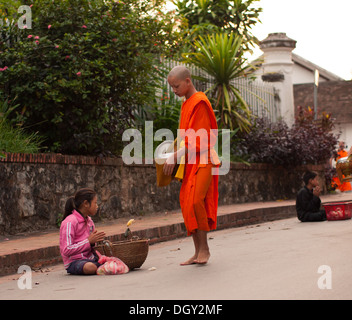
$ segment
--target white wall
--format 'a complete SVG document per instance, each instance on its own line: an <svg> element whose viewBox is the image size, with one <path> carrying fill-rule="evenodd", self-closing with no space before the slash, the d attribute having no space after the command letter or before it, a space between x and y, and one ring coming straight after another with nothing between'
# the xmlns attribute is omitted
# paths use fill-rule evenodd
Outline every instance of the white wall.
<svg viewBox="0 0 352 320"><path fill-rule="evenodd" d="M352 146L352 123L343 124L337 125L336 126L334 132L336 134L340 133L341 130L341 134L339 140L340 141L344 141L347 146L348 151Z"/></svg>
<svg viewBox="0 0 352 320"><path fill-rule="evenodd" d="M292 78L293 84L313 83L314 83L315 79L314 78L314 72L303 67L297 64L294 64L293 69ZM325 82L326 80L321 77L320 76L319 82Z"/></svg>

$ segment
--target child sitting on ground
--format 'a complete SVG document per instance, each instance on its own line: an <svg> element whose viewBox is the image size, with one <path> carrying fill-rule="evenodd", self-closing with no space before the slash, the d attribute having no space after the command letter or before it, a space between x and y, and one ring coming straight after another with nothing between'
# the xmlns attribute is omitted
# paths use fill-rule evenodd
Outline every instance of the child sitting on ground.
<svg viewBox="0 0 352 320"><path fill-rule="evenodd" d="M105 232L98 232L95 228L94 223L90 217L95 215L98 209L96 192L88 188L78 190L75 195L67 200L64 214L60 229L60 251L63 259L64 265L68 273L78 275L107 274L117 274L126 273L130 270L122 261L117 258L111 258L98 254L94 249L95 243L104 240ZM113 260L114 263L105 264Z"/></svg>
<svg viewBox="0 0 352 320"><path fill-rule="evenodd" d="M298 219L302 222L315 221L326 221L326 213L324 209L320 209L321 205L321 201L319 197L321 190L319 185L318 176L316 172L308 171L304 174L303 179L305 185L298 193L296 201L296 207L297 215Z"/></svg>

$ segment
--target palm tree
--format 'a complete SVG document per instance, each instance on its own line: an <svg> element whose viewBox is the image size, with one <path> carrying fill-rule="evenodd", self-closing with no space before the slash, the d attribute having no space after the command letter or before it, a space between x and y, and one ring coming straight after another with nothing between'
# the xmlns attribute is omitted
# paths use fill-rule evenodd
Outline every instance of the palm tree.
<svg viewBox="0 0 352 320"><path fill-rule="evenodd" d="M214 84L205 92L210 94L215 109L220 114L221 123L232 130L237 127L242 131L249 131L250 124L251 112L246 102L241 95L240 91L233 84L234 79L245 76L249 67L243 58L242 43L242 38L232 33L219 33L210 35L204 38L200 35L198 40L195 41L194 46L195 52L183 54L186 63L195 65L204 71L214 79Z"/></svg>

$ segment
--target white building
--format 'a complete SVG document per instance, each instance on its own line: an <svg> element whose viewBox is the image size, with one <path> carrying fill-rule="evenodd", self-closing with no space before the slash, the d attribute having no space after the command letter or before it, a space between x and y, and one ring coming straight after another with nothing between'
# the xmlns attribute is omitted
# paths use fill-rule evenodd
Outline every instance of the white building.
<svg viewBox="0 0 352 320"><path fill-rule="evenodd" d="M316 69L319 73L319 86L317 91L318 113L322 111L331 112L336 119L338 124L335 129L336 133L341 133L340 139L346 142L349 147L352 146L352 81L346 81L340 77L301 57L292 52L296 46L296 41L290 38L284 33L271 33L267 38L260 42L260 48L263 52L262 56L256 60L254 64L258 67L254 72L259 82L271 82L275 87L279 96L279 105L280 115L290 126L294 123L296 107L299 105L314 107L314 86Z"/></svg>

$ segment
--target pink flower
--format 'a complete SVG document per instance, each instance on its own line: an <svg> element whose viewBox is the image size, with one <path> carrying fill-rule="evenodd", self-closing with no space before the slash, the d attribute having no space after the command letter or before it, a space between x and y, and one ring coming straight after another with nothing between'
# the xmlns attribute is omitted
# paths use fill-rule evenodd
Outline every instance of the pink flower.
<svg viewBox="0 0 352 320"><path fill-rule="evenodd" d="M39 45L39 41L37 40L34 42L38 45Z"/></svg>
<svg viewBox="0 0 352 320"><path fill-rule="evenodd" d="M85 25L81 25L83 26L81 27L86 29L88 27Z"/></svg>
<svg viewBox="0 0 352 320"><path fill-rule="evenodd" d="M48 29L51 29L52 25L48 25Z"/></svg>
<svg viewBox="0 0 352 320"><path fill-rule="evenodd" d="M68 54L65 58L65 60L71 59L70 58L70 56Z"/></svg>
<svg viewBox="0 0 352 320"><path fill-rule="evenodd" d="M4 68L0 68L0 72L2 72L8 69L8 67L6 65Z"/></svg>
<svg viewBox="0 0 352 320"><path fill-rule="evenodd" d="M59 45L56 45L55 48L58 49L59 47Z"/></svg>
<svg viewBox="0 0 352 320"><path fill-rule="evenodd" d="M32 35L28 35L28 37L26 38L30 39L34 36Z"/></svg>
<svg viewBox="0 0 352 320"><path fill-rule="evenodd" d="M38 36L36 36L35 39L38 40L41 38Z"/></svg>
<svg viewBox="0 0 352 320"><path fill-rule="evenodd" d="M115 39L112 39L113 42L117 42L117 38L113 38Z"/></svg>
<svg viewBox="0 0 352 320"><path fill-rule="evenodd" d="M76 75L80 77L82 75L81 72L78 72Z"/></svg>

